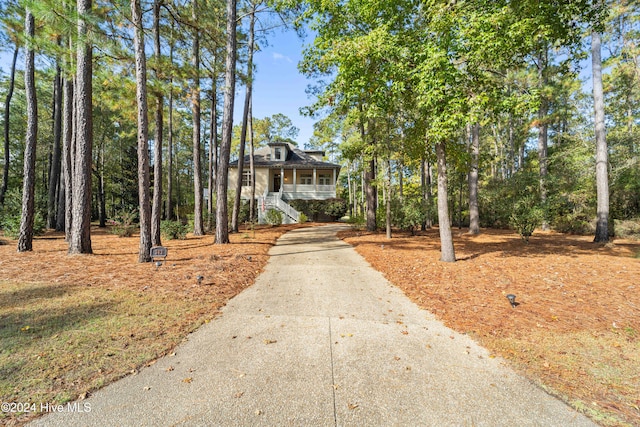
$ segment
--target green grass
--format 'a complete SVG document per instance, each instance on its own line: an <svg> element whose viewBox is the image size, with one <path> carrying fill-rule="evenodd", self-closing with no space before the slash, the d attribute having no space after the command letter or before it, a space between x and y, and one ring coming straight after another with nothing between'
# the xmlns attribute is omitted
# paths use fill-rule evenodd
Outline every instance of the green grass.
<svg viewBox="0 0 640 427"><path fill-rule="evenodd" d="M46 402L65 403L123 376L165 353L179 343L183 336L203 322L212 305L158 293L75 285L15 283L0 282L0 402ZM0 424L4 423L8 414L0 413Z"/></svg>

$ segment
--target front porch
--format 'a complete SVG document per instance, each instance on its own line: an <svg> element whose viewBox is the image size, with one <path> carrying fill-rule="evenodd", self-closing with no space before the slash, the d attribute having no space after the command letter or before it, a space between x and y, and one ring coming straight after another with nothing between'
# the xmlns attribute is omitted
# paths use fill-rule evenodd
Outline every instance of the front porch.
<svg viewBox="0 0 640 427"><path fill-rule="evenodd" d="M269 169L269 193L279 193L282 199L287 200L303 199L306 200L318 200L336 198L336 189L337 171L334 169L300 169L296 168L290 169Z"/></svg>

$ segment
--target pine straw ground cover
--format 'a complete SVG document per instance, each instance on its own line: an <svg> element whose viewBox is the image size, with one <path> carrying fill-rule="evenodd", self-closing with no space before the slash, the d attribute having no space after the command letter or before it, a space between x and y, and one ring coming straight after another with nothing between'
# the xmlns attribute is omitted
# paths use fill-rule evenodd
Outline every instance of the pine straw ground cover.
<svg viewBox="0 0 640 427"><path fill-rule="evenodd" d="M150 263L137 263L139 241L138 237L120 238L97 228L92 228L92 244L94 255L67 256L67 244L60 233L50 233L34 240L34 252L17 254L15 241L5 241L0 247L0 402L35 403L35 413L23 414L0 412L0 425L20 425L39 413L41 403L60 404L86 396L94 390L139 369L171 351L187 334L214 317L228 300L253 283L268 259L267 252L280 235L297 226L283 226L274 228L262 228L231 235L231 245L213 245L213 235L162 242L169 249L166 263L158 268ZM203 279L199 285L196 278L201 275Z"/></svg>
<svg viewBox="0 0 640 427"><path fill-rule="evenodd" d="M606 246L592 244L592 237L569 236L555 233L536 233L526 245L518 235L508 231L484 230L477 237L460 232L454 239L458 263L439 263L439 236L436 228L414 237L397 232L390 241L382 234L366 233L354 230L341 233L343 239L354 246L370 263L422 307L432 312L451 328L470 335L496 355L505 358L519 371L549 392L558 396L603 425L640 425L640 241L618 240ZM512 309L505 295L512 292L520 304Z"/></svg>

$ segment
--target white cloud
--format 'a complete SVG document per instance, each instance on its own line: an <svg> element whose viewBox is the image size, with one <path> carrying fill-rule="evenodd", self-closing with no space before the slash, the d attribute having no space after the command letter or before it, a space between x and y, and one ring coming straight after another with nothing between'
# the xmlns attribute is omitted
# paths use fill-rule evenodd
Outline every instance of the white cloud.
<svg viewBox="0 0 640 427"><path fill-rule="evenodd" d="M293 63L293 60L289 57L279 53L275 52L272 55L273 59L277 61L283 60L290 63Z"/></svg>

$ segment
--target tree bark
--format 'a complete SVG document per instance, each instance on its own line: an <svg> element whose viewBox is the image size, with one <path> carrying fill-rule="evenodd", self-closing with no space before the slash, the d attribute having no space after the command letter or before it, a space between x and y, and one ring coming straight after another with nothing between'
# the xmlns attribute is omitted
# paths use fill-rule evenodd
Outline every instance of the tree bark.
<svg viewBox="0 0 640 427"><path fill-rule="evenodd" d="M212 75L211 104L210 135L209 141L208 162L208 176L207 221L207 228L212 231L212 222L214 213L213 200L214 195L215 175L217 168L217 152L218 148L217 121L217 88L215 72Z"/></svg>
<svg viewBox="0 0 640 427"><path fill-rule="evenodd" d="M255 22L256 4L251 3L249 33L246 92L243 114L243 121L241 129L239 152L237 174L237 182L232 217L232 232L238 232L238 225L241 206L242 181L244 169L244 156L249 116L249 107L251 103L252 91L254 42L255 38Z"/></svg>
<svg viewBox="0 0 640 427"><path fill-rule="evenodd" d="M165 216L169 220L174 220L173 203L172 197L173 195L173 71L171 71L169 82L169 94L168 117L168 130L167 153L168 160L167 175L167 199ZM173 22L172 27L170 47L170 62L172 68L173 66L174 46L175 44L173 38Z"/></svg>
<svg viewBox="0 0 640 427"><path fill-rule="evenodd" d="M160 228L162 209L162 175L163 163L162 156L163 134L163 108L164 100L162 90L158 89L156 95L155 125L154 146L154 179L153 196L151 218L151 244L154 246L161 246L161 232ZM154 72L156 80L160 80L161 53L160 36L160 10L163 0L154 0L154 54L156 63Z"/></svg>
<svg viewBox="0 0 640 427"><path fill-rule="evenodd" d="M593 89L594 106L595 128L596 150L596 174L597 208L597 221L594 242L603 243L609 241L609 195L608 172L608 153L606 137L603 90L602 81L601 38L599 33L594 31L592 34L592 57Z"/></svg>
<svg viewBox="0 0 640 427"><path fill-rule="evenodd" d="M256 193L255 170L254 158L255 156L255 147L253 126L252 105L252 99L249 105L248 122L248 128L250 151L249 162L250 160L250 186L251 190L250 193L249 220L252 225L256 220L255 214L256 210L255 201L256 203Z"/></svg>
<svg viewBox="0 0 640 427"><path fill-rule="evenodd" d="M13 94L15 83L15 74L17 59L19 51L19 46L16 44L13 55L9 83L5 104L4 117L4 155L3 176L2 185L0 188L0 206L3 206L6 192L8 187L9 172L10 152L10 106Z"/></svg>
<svg viewBox="0 0 640 427"><path fill-rule="evenodd" d="M25 9L25 35L27 39L27 48L25 66L25 86L27 109L27 126L24 157L24 170L21 219L18 242L17 252L32 251L33 231L35 212L35 173L37 133L38 129L37 100L35 82L35 55L32 45L35 32L35 25L34 18L30 10Z"/></svg>
<svg viewBox="0 0 640 427"><path fill-rule="evenodd" d="M236 0L228 0L227 5L227 39L225 69L225 86L223 120L222 139L220 150L219 160L216 183L217 191L216 224L215 244L224 244L229 243L228 216L227 199L228 173L228 169L232 136L235 86L236 56L237 49L236 42Z"/></svg>
<svg viewBox="0 0 640 427"><path fill-rule="evenodd" d="M57 203L58 197L61 167L61 139L62 117L62 105L63 99L62 95L61 72L59 63L56 68L56 75L54 79L54 103L53 126L53 145L52 162L50 170L48 189L47 218L47 227L52 229L56 228L57 210Z"/></svg>
<svg viewBox="0 0 640 427"><path fill-rule="evenodd" d="M72 214L73 204L72 200L73 194L73 173L74 143L75 135L74 124L75 120L74 113L74 106L75 102L74 93L74 83L72 75L68 75L64 82L63 133L62 173L64 182L65 197L64 222L65 238L67 242L71 241ZM69 38L69 44L70 52L72 52L73 41ZM70 54L70 64L72 61L72 54Z"/></svg>
<svg viewBox="0 0 640 427"><path fill-rule="evenodd" d="M194 190L194 235L199 236L204 234L203 219L203 196L200 146L201 122L200 95L200 77L199 73L200 63L199 29L194 30L194 39L192 49L192 63L195 73L193 86L191 96L193 124L193 168ZM193 23L197 22L197 1L193 1L192 15Z"/></svg>
<svg viewBox="0 0 640 427"><path fill-rule="evenodd" d="M92 254L90 226L91 222L91 193L92 171L92 148L93 144L92 115L92 46L87 40L89 25L84 16L91 11L91 0L78 0L77 5L79 42L77 48L77 66L75 99L76 103L76 120L75 125L76 133L75 148L73 156L75 160L73 169L72 198L73 202L71 231L69 245L69 254Z"/></svg>
<svg viewBox="0 0 640 427"><path fill-rule="evenodd" d="M547 181L548 169L547 165L548 153L548 126L547 122L548 108L547 100L543 94L543 90L547 83L546 79L545 70L547 66L548 58L548 49L545 47L539 56L538 70L539 86L542 96L538 113L538 138L539 178L540 200L545 213L541 228L545 231L549 229L549 225L546 216L547 186Z"/></svg>
<svg viewBox="0 0 640 427"><path fill-rule="evenodd" d="M447 176L446 157L445 146L443 142L436 144L437 168L438 176L437 180L438 194L438 217L439 231L441 243L441 256L440 260L444 262L455 262L456 260L452 237L451 226L449 217L448 204Z"/></svg>
<svg viewBox="0 0 640 427"><path fill-rule="evenodd" d="M478 200L478 175L479 147L479 139L480 125L476 122L471 129L471 166L469 174L469 209L470 219L469 234L478 235L480 231L480 226Z"/></svg>
<svg viewBox="0 0 640 427"><path fill-rule="evenodd" d="M151 235L149 185L150 183L148 149L148 114L146 76L146 60L144 48L144 34L142 24L142 15L140 7L140 0L131 1L132 19L134 27L134 39L136 82L137 117L138 124L137 131L139 205L140 229L139 262L150 262Z"/></svg>
<svg viewBox="0 0 640 427"><path fill-rule="evenodd" d="M386 213L386 238L391 240L392 236L392 232L391 225L392 227L391 218L391 197L392 199L391 190L391 177L392 173L391 160L388 158L386 162L387 166L386 189L386 201L385 205Z"/></svg>

